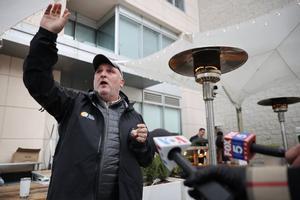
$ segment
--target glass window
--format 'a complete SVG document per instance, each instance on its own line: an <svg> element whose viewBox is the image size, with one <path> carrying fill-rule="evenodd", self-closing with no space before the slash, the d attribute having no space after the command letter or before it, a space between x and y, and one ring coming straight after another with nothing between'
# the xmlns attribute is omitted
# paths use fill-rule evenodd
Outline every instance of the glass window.
<svg viewBox="0 0 300 200"><path fill-rule="evenodd" d="M141 114L142 114L142 112L141 103L137 102L135 102L133 106L136 111Z"/></svg>
<svg viewBox="0 0 300 200"><path fill-rule="evenodd" d="M174 42L174 40L163 35L162 38L162 48L164 48L168 46Z"/></svg>
<svg viewBox="0 0 300 200"><path fill-rule="evenodd" d="M97 34L97 45L111 50L114 51L115 39L115 17L113 16L112 18L107 21L98 29Z"/></svg>
<svg viewBox="0 0 300 200"><path fill-rule="evenodd" d="M178 133L182 132L181 131L181 119L180 110L178 109L165 107L164 112L164 128L171 132Z"/></svg>
<svg viewBox="0 0 300 200"><path fill-rule="evenodd" d="M165 28L159 28L155 30L148 26L138 19L134 20L128 18L128 17L121 14L120 17L119 49L119 55L121 55L134 59L138 58L145 57L158 51L171 44L174 40L164 35L163 36L163 31L168 30ZM168 32L173 33L175 36L176 34L171 31ZM154 24L158 27L158 24Z"/></svg>
<svg viewBox="0 0 300 200"><path fill-rule="evenodd" d="M158 128L163 128L162 123L162 107L157 105L148 104L144 104L143 109L143 117L149 131L151 131Z"/></svg>
<svg viewBox="0 0 300 200"><path fill-rule="evenodd" d="M174 40L164 35L165 31L169 32L170 34L175 36L176 34L157 24L153 22L148 21L148 19L146 24L141 18L132 16L129 18L125 14L121 12L119 20L119 31L117 34L115 31L115 15L113 16L98 28L94 28L83 23L84 19L81 19L80 23L76 21L70 20L66 24L64 32L66 36L71 36L73 39L83 43L87 43L98 47L102 47L115 53L115 46L117 45L119 50L118 50L117 54L133 59L136 59L150 55L162 49L171 44ZM115 44L115 38L118 37L118 44ZM172 4L174 5L174 0L171 0ZM157 28L152 28L151 24Z"/></svg>
<svg viewBox="0 0 300 200"><path fill-rule="evenodd" d="M179 8L180 10L184 11L184 0L174 0L175 2L175 7Z"/></svg>
<svg viewBox="0 0 300 200"><path fill-rule="evenodd" d="M143 27L143 57L147 56L156 52L160 49L159 46L159 33L146 27Z"/></svg>
<svg viewBox="0 0 300 200"><path fill-rule="evenodd" d="M70 20L66 23L64 30L64 34L71 36L74 38L75 28L75 22Z"/></svg>
<svg viewBox="0 0 300 200"><path fill-rule="evenodd" d="M167 1L176 7L183 11L184 11L184 0L167 0Z"/></svg>
<svg viewBox="0 0 300 200"><path fill-rule="evenodd" d="M167 107L163 107L158 105L150 104L145 103L143 106L143 117L148 128L150 132L151 131L158 128L163 128L171 132L180 134L181 132L181 113L180 109Z"/></svg>
<svg viewBox="0 0 300 200"><path fill-rule="evenodd" d="M139 58L140 56L140 52L139 54L140 48L140 25L132 20L129 19L123 16L120 16L120 20L119 47L119 54L122 55L126 56L130 58Z"/></svg>
<svg viewBox="0 0 300 200"><path fill-rule="evenodd" d="M92 28L81 24L79 23L77 23L75 29L75 38L80 42L87 43L95 45L96 32L95 29Z"/></svg>

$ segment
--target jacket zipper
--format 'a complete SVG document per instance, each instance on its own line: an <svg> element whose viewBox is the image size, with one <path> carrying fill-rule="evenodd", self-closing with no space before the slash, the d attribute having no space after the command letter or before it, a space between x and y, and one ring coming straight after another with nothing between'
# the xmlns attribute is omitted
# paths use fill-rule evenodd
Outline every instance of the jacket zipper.
<svg viewBox="0 0 300 200"><path fill-rule="evenodd" d="M122 160L121 153L121 147L122 143L121 140L122 142L121 137L121 129L120 125L121 123L121 119L125 114L126 113L128 112L128 109L125 105L125 108L119 119L119 123L118 125L119 131L120 145L119 161L119 169L120 171L121 158ZM118 185L120 185L120 176L118 176Z"/></svg>
<svg viewBox="0 0 300 200"><path fill-rule="evenodd" d="M96 173L96 179L95 196L95 200L97 200L98 192L99 182L99 178L102 172L102 168L103 162L102 156L98 158L100 159L99 160L97 164ZM99 139L97 153L97 155L99 155L101 147L101 145L103 150L104 146L104 142L103 142L106 138L108 130L108 124L109 120L106 121L108 122L105 123L105 131L103 135L103 139L101 136ZM121 115L119 121L118 128L119 126L120 146L120 150L121 148L121 144L120 123L121 119L126 112L128 108L125 107L125 109ZM105 122L105 118L102 113L101 111L93 101L91 101L94 106L98 109L103 117L104 121ZM120 180L118 177L118 184L120 184ZM106 111L108 111L108 107L106 107ZM120 156L120 162L118 163L121 163L121 158ZM109 117L109 112L106 113L108 113L108 117ZM110 118L106 118L108 119Z"/></svg>
<svg viewBox="0 0 300 200"><path fill-rule="evenodd" d="M100 148L103 156L104 146L107 143L105 142L107 138L109 123L108 125L109 121L109 116L108 107L106 107L106 110L107 114L106 112L107 117L105 123L106 121L105 126L105 132L104 132L102 140L100 146L98 146L98 152L99 150L98 154L100 152ZM98 192L99 187L98 189L99 183L99 178L101 177L103 168L103 157L101 156L99 163L99 176L96 178L98 178L97 191L96 191L98 195L99 190ZM104 119L105 121L105 118Z"/></svg>
<svg viewBox="0 0 300 200"><path fill-rule="evenodd" d="M104 117L101 111L93 101L92 104L93 105L98 109L100 113L103 117L104 121L105 131L103 135L102 136L100 135L98 143L97 152L97 157L100 159L97 159L98 163L97 161L96 174L96 178L95 195L95 200L97 200L98 195L99 179L100 176L102 171L102 164L103 166L102 159L103 161L101 154L100 156L101 145L103 150L104 146L100 144L104 144L103 140L104 141L105 140L107 133L107 127L108 127ZM106 111L108 111L108 108L106 108Z"/></svg>

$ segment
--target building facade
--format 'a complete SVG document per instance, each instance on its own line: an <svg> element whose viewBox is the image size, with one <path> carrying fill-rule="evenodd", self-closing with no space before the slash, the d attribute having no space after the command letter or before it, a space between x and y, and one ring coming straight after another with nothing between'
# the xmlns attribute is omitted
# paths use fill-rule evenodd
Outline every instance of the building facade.
<svg viewBox="0 0 300 200"><path fill-rule="evenodd" d="M72 12L66 27L59 35L57 43L59 51L59 60L55 67L54 78L64 86L80 90L89 90L92 86L93 68L91 64L93 57L97 54L101 53L120 64L124 74L126 85L123 90L135 104L135 108L143 115L149 129L162 128L189 137L197 132L200 127L206 128L206 117L201 85L195 90L166 83L139 74L124 65L127 61L143 58L160 51L185 35L196 32L209 30L238 23L237 19L244 20L251 19L253 12L245 13L240 19L238 14L230 21L226 20L229 14L220 11L226 9L232 9L238 4L231 0L231 7L216 0L209 4L205 1L191 0L157 0L149 1L129 0L111 1L99 0L73 1L59 1ZM3 46L0 51L0 162L9 162L13 154L18 147L29 148L41 148L40 161L47 166L54 152L57 139L57 122L31 98L23 84L22 77L22 67L24 59L28 51L30 41L38 29L38 25L43 12L41 11L24 20L3 34L2 39ZM242 105L244 129L256 132L259 143L272 144L281 144L280 128L275 114L270 108L258 106L256 101L273 96L300 96L299 84L286 83L281 86L269 88L247 98ZM215 124L225 132L237 131L237 121L235 109L220 86L215 101ZM296 104L291 106L286 115L286 121L289 144L293 146L296 142L296 128L300 126L300 105ZM264 7L249 0L245 3L251 4L256 15L284 6L292 1L275 1L271 4L265 3ZM153 66L153 68L167 67L169 66Z"/></svg>
<svg viewBox="0 0 300 200"><path fill-rule="evenodd" d="M100 1L76 1L59 1L72 12L65 29L59 35L57 43L59 60L55 67L54 78L64 86L85 91L92 88L93 70L91 62L95 55L101 53L120 64L124 74L126 85L123 90L135 104L135 108L142 113L150 131L156 128L165 128L172 132L181 134L185 131L182 121L182 100L180 88L169 84L159 82L148 77L143 77L122 65L124 61L145 57L164 48L180 38L184 32L198 32L198 1L166 1L162 0L154 1ZM38 26L43 10L27 18L3 34L3 47L0 52L0 89L2 93L0 101L0 162L9 162L13 154L18 147L29 148L41 148L40 161L46 164L51 160L51 156L54 152L57 139L57 122L31 98L23 84L22 77L22 65L29 48L29 42L38 29Z"/></svg>

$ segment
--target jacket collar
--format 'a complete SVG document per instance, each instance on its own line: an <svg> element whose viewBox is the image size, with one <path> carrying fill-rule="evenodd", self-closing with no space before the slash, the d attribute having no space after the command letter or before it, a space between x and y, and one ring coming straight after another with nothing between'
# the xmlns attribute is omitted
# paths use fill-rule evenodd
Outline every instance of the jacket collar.
<svg viewBox="0 0 300 200"><path fill-rule="evenodd" d="M134 103L130 103L128 98L126 94L121 91L120 90L119 94L121 98L121 101L124 101L126 109L128 110L132 110L134 109L133 107ZM88 95L91 101L95 103L99 103L101 104L99 100L97 91L93 90L89 90L88 93Z"/></svg>

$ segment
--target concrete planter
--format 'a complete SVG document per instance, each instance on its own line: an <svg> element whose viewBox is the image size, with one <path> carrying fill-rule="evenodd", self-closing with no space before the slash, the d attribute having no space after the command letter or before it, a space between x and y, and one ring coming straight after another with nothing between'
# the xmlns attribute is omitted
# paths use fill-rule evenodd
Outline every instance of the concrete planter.
<svg viewBox="0 0 300 200"><path fill-rule="evenodd" d="M155 185L149 186L145 186L143 190L143 200L192 200L192 199L187 193L187 189L183 184L183 180L181 179L176 179L170 178L172 179L167 179L171 182Z"/></svg>

